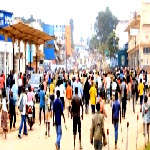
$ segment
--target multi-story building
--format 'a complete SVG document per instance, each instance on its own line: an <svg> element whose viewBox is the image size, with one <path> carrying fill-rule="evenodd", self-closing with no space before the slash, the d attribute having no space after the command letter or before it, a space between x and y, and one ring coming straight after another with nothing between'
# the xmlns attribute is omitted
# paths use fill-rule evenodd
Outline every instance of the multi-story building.
<svg viewBox="0 0 150 150"><path fill-rule="evenodd" d="M146 68L150 67L150 16L149 18L150 10L150 0L142 0L141 5L140 11L139 12L135 12L134 17L135 18L131 19L125 31L128 32L128 63L129 67L134 68Z"/></svg>

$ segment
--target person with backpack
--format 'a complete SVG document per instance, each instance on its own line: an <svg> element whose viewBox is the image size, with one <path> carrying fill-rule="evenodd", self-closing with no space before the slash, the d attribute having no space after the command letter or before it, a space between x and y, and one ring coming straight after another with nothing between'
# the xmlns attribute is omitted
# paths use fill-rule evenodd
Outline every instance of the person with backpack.
<svg viewBox="0 0 150 150"><path fill-rule="evenodd" d="M25 92L25 87L23 87L22 90L22 95L21 93L20 98L18 103L18 107L21 114L21 123L20 124L18 137L21 139L21 132L24 125L24 127L23 134L26 135L28 135L26 121L26 112L27 100L27 96Z"/></svg>
<svg viewBox="0 0 150 150"><path fill-rule="evenodd" d="M120 103L118 97L118 92L116 92L115 95L115 101L113 102L112 109L112 124L114 124L115 134L115 149L117 149L118 134L118 131L119 117L120 114L120 124L121 122L121 110Z"/></svg>
<svg viewBox="0 0 150 150"><path fill-rule="evenodd" d="M103 139L104 143L103 141L104 147L107 143L105 134L104 123L104 115L100 114L100 104L98 103L97 102L96 107L97 110L96 115L95 113L92 119L92 125L90 131L90 141L93 146L93 137L94 139L94 149L97 150L102 150L102 137Z"/></svg>
<svg viewBox="0 0 150 150"><path fill-rule="evenodd" d="M60 92L58 89L56 92L57 98L54 100L53 105L53 127L55 124L56 128L56 131L57 137L55 145L56 146L56 150L60 150L60 142L62 135L61 119L62 114L64 118L63 109L63 105L61 100L60 99ZM64 121L65 123L65 118Z"/></svg>

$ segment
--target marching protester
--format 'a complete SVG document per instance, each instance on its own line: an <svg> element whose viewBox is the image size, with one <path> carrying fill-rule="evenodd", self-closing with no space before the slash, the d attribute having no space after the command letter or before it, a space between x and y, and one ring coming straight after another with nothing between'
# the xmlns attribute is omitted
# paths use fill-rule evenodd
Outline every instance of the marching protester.
<svg viewBox="0 0 150 150"><path fill-rule="evenodd" d="M76 86L75 91L75 95L73 97L72 102L71 115L71 119L73 116L73 127L74 143L74 150L75 148L75 142L76 138L77 130L78 127L79 137L79 141L80 149L82 149L81 142L81 127L80 112L80 107L82 107L82 113L81 117L83 121L83 107L81 99L78 94L78 89Z"/></svg>
<svg viewBox="0 0 150 150"><path fill-rule="evenodd" d="M126 111L127 99L127 89L126 80L123 76L123 81L121 85L121 91L122 105L122 118L126 119L125 118Z"/></svg>
<svg viewBox="0 0 150 150"><path fill-rule="evenodd" d="M144 88L144 84L142 82L142 78L140 78L140 82L138 86L138 88L140 99L140 103L141 109L140 107L140 112L142 112L142 108L143 100Z"/></svg>
<svg viewBox="0 0 150 150"><path fill-rule="evenodd" d="M40 103L40 110L39 114L40 126L41 124L41 113L43 109L44 117L44 125L45 123L45 94L44 87L42 84L41 89L39 93Z"/></svg>
<svg viewBox="0 0 150 150"><path fill-rule="evenodd" d="M87 77L87 79L84 86L84 90L83 95L84 93L85 107L85 112L87 115L89 108L89 101L90 97L89 93L90 89L90 85L88 79Z"/></svg>
<svg viewBox="0 0 150 150"><path fill-rule="evenodd" d="M97 95L96 89L94 84L92 81L91 85L90 92L89 90L91 104L92 114L95 114L95 108Z"/></svg>
<svg viewBox="0 0 150 150"><path fill-rule="evenodd" d="M61 100L60 99L60 92L58 89L56 93L57 97L54 101L53 106L53 127L55 124L56 128L56 131L57 137L55 145L56 146L56 150L60 150L60 141L62 137L62 131L61 122L61 118L62 114L64 117L63 110L63 105Z"/></svg>
<svg viewBox="0 0 150 150"><path fill-rule="evenodd" d="M104 146L107 144L105 132L104 125L104 117L101 113L100 115L100 105L98 102L96 105L96 111L97 109L96 115L95 113L92 119L92 123L90 131L90 141L93 146L93 137L94 139L94 149L97 150L102 150L102 145L103 144ZM102 142L102 138L104 139L103 142L103 143Z"/></svg>
<svg viewBox="0 0 150 150"><path fill-rule="evenodd" d="M49 138L50 136L50 124L51 110L51 105L49 93L49 90L48 87L46 92L45 99L45 115L46 129L45 135L47 136L47 134Z"/></svg>
<svg viewBox="0 0 150 150"><path fill-rule="evenodd" d="M27 129L26 118L26 110L27 112L26 107L28 105L27 100L27 96L25 92L25 87L23 87L22 90L22 95L21 93L20 98L18 104L19 110L21 114L21 123L20 124L18 137L21 139L21 132L24 125L24 127L23 134L26 135L28 135Z"/></svg>
<svg viewBox="0 0 150 150"><path fill-rule="evenodd" d="M63 82L63 80L60 80L59 91L60 89L60 98L62 102L63 106L64 110L65 108L65 102L64 98L65 94L65 88Z"/></svg>
<svg viewBox="0 0 150 150"><path fill-rule="evenodd" d="M53 81L53 79L51 79L50 88L50 96L51 104L53 104L54 98L54 93L55 87Z"/></svg>
<svg viewBox="0 0 150 150"><path fill-rule="evenodd" d="M150 105L148 103L148 98L149 97L145 96L144 101L143 110L142 110L143 124L143 133L145 137L147 133L148 136L148 143L149 141L149 133L150 119ZM145 130L146 129L148 130Z"/></svg>
<svg viewBox="0 0 150 150"><path fill-rule="evenodd" d="M112 124L114 124L115 134L115 149L117 149L118 134L118 130L119 118L120 115L120 124L121 122L121 110L120 103L118 97L118 92L116 92L115 95L115 101L113 102L112 111Z"/></svg>
<svg viewBox="0 0 150 150"><path fill-rule="evenodd" d="M68 116L69 118L69 113L71 113L71 106L72 96L72 92L71 83L69 81L66 89L66 96L68 103Z"/></svg>
<svg viewBox="0 0 150 150"><path fill-rule="evenodd" d="M5 89L2 93L3 98L2 101L2 108L1 121L1 126L3 130L3 132L5 135L5 140L6 138L6 132L8 132L7 123L8 116L7 118L8 114L8 101L6 97L6 93Z"/></svg>
<svg viewBox="0 0 150 150"><path fill-rule="evenodd" d="M12 124L13 122L13 126L15 129L16 117L16 113L15 106L13 98L13 94L10 90L9 104L9 108L10 122L10 129L12 129Z"/></svg>

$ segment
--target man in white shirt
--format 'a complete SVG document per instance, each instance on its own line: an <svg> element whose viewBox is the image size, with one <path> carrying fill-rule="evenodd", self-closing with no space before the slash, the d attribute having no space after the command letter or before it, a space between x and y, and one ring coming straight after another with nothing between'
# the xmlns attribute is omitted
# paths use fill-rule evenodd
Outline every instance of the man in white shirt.
<svg viewBox="0 0 150 150"><path fill-rule="evenodd" d="M106 86L107 98L108 103L110 100L110 88L111 80L109 75L107 75L106 80Z"/></svg>
<svg viewBox="0 0 150 150"><path fill-rule="evenodd" d="M21 139L21 132L24 125L24 128L23 132L24 130L23 134L26 135L28 135L27 131L26 118L26 111L27 99L27 95L25 93L25 87L23 87L22 94L21 93L20 98L18 103L18 107L21 107L21 102L23 105L23 109L21 113L21 124L20 125L18 137Z"/></svg>
<svg viewBox="0 0 150 150"><path fill-rule="evenodd" d="M63 79L62 81L61 79L59 88L60 92L60 100L62 101L63 107L64 109L65 102L64 102L65 88L63 84Z"/></svg>

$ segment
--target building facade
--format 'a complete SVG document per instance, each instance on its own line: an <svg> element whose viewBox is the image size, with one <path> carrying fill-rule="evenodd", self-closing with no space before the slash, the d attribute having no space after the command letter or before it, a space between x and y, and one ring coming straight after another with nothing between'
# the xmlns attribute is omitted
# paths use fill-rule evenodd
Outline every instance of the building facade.
<svg viewBox="0 0 150 150"><path fill-rule="evenodd" d="M141 8L139 12L135 12L134 17L129 23L125 31L128 32L128 64L130 68L143 68L145 69L150 67L150 16L149 18L150 10L150 0L142 0L141 4Z"/></svg>

